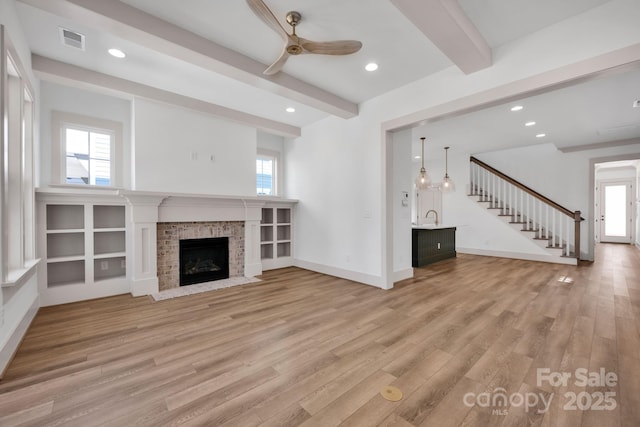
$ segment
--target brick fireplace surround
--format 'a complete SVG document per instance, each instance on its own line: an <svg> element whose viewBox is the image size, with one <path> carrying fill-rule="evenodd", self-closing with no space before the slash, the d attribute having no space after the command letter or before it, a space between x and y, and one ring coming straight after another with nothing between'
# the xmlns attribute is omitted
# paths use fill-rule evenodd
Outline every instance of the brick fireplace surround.
<svg viewBox="0 0 640 427"><path fill-rule="evenodd" d="M131 207L127 233L131 255L131 293L135 296L155 294L161 290L179 287L178 251L180 238L213 237L230 237L230 277L246 276L251 277L262 274L262 265L260 257L260 224L262 209L270 199L258 197L213 196L205 195L165 194L158 193L130 191L121 191L121 196L125 197Z"/></svg>
<svg viewBox="0 0 640 427"><path fill-rule="evenodd" d="M165 222L157 224L157 272L160 291L179 287L179 241L185 239L207 238L214 237L229 237L229 277L244 277L244 242L245 238L244 221L218 221L216 222Z"/></svg>

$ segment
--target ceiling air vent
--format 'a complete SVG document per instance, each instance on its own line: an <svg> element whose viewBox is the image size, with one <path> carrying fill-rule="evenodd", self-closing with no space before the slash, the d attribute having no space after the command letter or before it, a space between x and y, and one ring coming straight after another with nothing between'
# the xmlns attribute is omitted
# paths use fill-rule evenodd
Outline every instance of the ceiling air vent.
<svg viewBox="0 0 640 427"><path fill-rule="evenodd" d="M66 46L82 50L85 51L85 37L83 34L79 33L60 27L59 28L60 36L62 44Z"/></svg>

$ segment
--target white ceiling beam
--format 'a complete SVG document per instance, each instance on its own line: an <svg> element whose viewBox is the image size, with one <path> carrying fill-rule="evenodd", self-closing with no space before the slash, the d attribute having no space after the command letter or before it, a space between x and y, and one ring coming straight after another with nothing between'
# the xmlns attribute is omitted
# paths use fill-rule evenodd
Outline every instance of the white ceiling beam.
<svg viewBox="0 0 640 427"><path fill-rule="evenodd" d="M179 106L259 129L268 133L295 138L301 136L301 129L281 122L274 121L193 98L101 73L72 65L34 54L32 54L32 68L36 76L44 80L75 85L91 86L106 89L127 95L161 102Z"/></svg>
<svg viewBox="0 0 640 427"><path fill-rule="evenodd" d="M76 21L108 32L155 51L193 64L253 86L280 95L341 118L351 118L358 115L358 105L282 72L269 76L263 74L266 65L154 16L116 0L19 0L24 3L62 17Z"/></svg>
<svg viewBox="0 0 640 427"><path fill-rule="evenodd" d="M462 9L456 0L390 0L394 5L450 59L456 66L466 74L472 73L492 66L492 51L484 38Z"/></svg>

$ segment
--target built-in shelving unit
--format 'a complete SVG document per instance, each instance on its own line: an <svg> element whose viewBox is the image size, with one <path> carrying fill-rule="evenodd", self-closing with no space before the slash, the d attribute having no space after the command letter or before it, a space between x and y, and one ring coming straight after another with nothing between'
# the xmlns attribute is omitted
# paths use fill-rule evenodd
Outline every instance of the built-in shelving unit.
<svg viewBox="0 0 640 427"><path fill-rule="evenodd" d="M120 198L89 195L84 198L66 195L39 194L39 223L43 233L39 241L40 255L45 261L40 281L41 296L46 300L43 305L56 304L123 293L128 289L127 274L127 248L126 207Z"/></svg>
<svg viewBox="0 0 640 427"><path fill-rule="evenodd" d="M110 279L117 278L124 278L126 275L126 240L125 217L125 207L114 205L93 205L93 234L94 282Z"/></svg>
<svg viewBox="0 0 640 427"><path fill-rule="evenodd" d="M261 239L260 243L260 247L263 270L280 268L292 265L292 208L289 206L273 206L267 205L262 210L262 214L260 234Z"/></svg>
<svg viewBox="0 0 640 427"><path fill-rule="evenodd" d="M83 205L60 205L52 204L46 206L46 236L47 283L49 287L54 287L69 284L85 282L85 218Z"/></svg>

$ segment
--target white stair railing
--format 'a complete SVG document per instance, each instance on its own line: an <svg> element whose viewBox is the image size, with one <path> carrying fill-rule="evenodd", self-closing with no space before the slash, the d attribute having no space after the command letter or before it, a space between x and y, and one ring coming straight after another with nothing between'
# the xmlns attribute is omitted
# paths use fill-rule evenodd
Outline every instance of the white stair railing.
<svg viewBox="0 0 640 427"><path fill-rule="evenodd" d="M558 204L474 157L470 157L470 194L479 197L480 201L489 203L489 209L500 209L500 215L510 217L510 222L514 224L522 224L522 231L533 232L535 239L548 241L547 247L562 250L562 256L569 257L574 257L579 260L580 254L580 224L582 219L579 211L571 211Z"/></svg>

